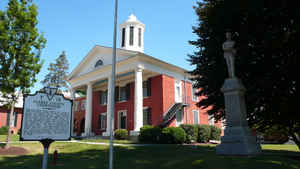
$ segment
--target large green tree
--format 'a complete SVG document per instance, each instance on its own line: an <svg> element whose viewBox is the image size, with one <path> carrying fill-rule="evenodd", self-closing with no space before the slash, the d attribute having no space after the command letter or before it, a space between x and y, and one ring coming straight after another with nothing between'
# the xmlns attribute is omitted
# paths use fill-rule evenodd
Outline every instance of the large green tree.
<svg viewBox="0 0 300 169"><path fill-rule="evenodd" d="M25 93L29 92L29 88L33 86L36 81L36 74L40 71L42 64L40 59L41 51L45 46L46 41L42 35L38 31L37 26L38 22L37 17L38 14L36 5L30 0L9 0L6 10L2 11L0 10L0 77L0 89L2 96L11 109L10 117L10 121L13 119L14 105L20 92ZM11 132L9 129L7 140L7 147L9 147L10 137Z"/></svg>
<svg viewBox="0 0 300 169"><path fill-rule="evenodd" d="M60 55L55 61L55 63L50 63L48 70L49 71L46 75L42 83L44 86L45 87L49 86L58 88L60 90L58 91L66 90L68 89L68 85L66 80L68 72L69 65L66 56L65 52L63 51Z"/></svg>
<svg viewBox="0 0 300 169"><path fill-rule="evenodd" d="M246 88L247 118L250 126L260 131L276 126L284 130L296 143L300 148L300 117L298 108L296 106L296 81L297 77L296 68L300 66L296 59L299 55L299 48L297 44L299 39L300 23L300 12L297 8L296 1L292 1L280 0L275 2L270 0L245 0L241 1L233 0L204 0L198 2L194 8L198 17L198 21L197 25L193 27L193 32L199 37L195 40L190 41L190 44L197 47L195 52L189 56L189 62L197 67L190 72L196 82L194 86L201 89L198 94L207 96L207 99L199 101L198 106L206 106L213 105L213 108L207 113L214 114L217 119L221 119L225 117L223 93L220 90L224 82L224 79L228 77L227 69L225 60L223 56L222 44L225 40L225 32L229 30L233 33L233 38L236 42L236 74L242 81Z"/></svg>

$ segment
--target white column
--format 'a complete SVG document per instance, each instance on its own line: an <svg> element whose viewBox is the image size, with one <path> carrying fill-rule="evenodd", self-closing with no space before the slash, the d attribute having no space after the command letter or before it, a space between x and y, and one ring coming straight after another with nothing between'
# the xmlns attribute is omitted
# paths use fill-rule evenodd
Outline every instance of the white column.
<svg viewBox="0 0 300 169"><path fill-rule="evenodd" d="M135 95L134 106L134 131L131 132L131 135L138 135L141 127L143 126L143 85L142 70L144 70L140 67L136 67L138 68L135 70L135 89L134 97Z"/></svg>
<svg viewBox="0 0 300 169"><path fill-rule="evenodd" d="M71 96L71 100L73 100L72 114L71 127L71 136L72 136L76 135L74 133L74 124L75 126L74 121L76 107L74 106L76 106L75 103L76 102L75 97L75 91L72 87L70 90Z"/></svg>
<svg viewBox="0 0 300 169"><path fill-rule="evenodd" d="M107 88L108 88L107 105L107 118L106 122L107 120L107 124L106 131L101 135L106 136L110 136L110 116L111 112L110 108L111 102L111 97L115 97L111 95L111 86L112 80L110 75L108 78L108 84ZM114 124L113 126L113 131L114 129Z"/></svg>
<svg viewBox="0 0 300 169"><path fill-rule="evenodd" d="M92 135L92 84L90 81L87 86L87 90L86 94L87 92L86 99L86 106L85 123L85 129L84 136L88 136Z"/></svg>

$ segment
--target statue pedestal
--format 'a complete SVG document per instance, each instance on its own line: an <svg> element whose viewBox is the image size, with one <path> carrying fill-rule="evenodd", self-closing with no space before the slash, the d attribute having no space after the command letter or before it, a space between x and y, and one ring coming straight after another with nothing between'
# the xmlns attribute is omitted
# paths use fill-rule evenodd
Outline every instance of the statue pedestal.
<svg viewBox="0 0 300 169"><path fill-rule="evenodd" d="M241 82L238 78L230 78L225 80L225 82L221 90L224 94L225 98L226 125L224 135L221 139L221 144L216 147L216 153L226 155L253 155L261 153L261 147L256 141L256 137L251 134L246 118L246 108L244 94L246 90Z"/></svg>

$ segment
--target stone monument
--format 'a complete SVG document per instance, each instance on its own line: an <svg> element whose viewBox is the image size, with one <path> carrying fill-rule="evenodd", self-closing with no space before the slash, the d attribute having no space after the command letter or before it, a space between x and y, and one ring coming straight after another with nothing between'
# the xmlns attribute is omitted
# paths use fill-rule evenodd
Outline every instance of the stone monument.
<svg viewBox="0 0 300 169"><path fill-rule="evenodd" d="M261 153L261 147L256 141L256 137L251 134L246 118L246 106L245 101L244 94L246 90L242 83L235 75L235 67L234 63L236 52L234 48L235 42L231 40L231 33L227 32L226 35L226 40L223 45L224 55L227 64L228 70L229 78L225 79L224 85L221 90L224 94L225 100L226 127L224 132L224 136L221 138L221 144L216 147L216 153L223 155L253 155Z"/></svg>

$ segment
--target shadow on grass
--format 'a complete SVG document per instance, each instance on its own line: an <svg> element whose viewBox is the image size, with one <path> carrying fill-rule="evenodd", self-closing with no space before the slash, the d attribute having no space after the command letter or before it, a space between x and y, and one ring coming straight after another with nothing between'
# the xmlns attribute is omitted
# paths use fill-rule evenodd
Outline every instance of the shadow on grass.
<svg viewBox="0 0 300 169"><path fill-rule="evenodd" d="M114 168L117 169L195 169L240 169L256 169L260 168L267 169L300 169L300 162L287 156L292 154L298 158L300 154L292 152L279 150L265 150L263 155L248 157L217 156L215 153L215 147L207 146L192 146L170 145L154 145L156 146L134 147L114 147ZM93 146L88 149L83 151L64 153L60 153L55 167L52 163L53 152L50 148L49 163L48 169L108 169L108 147L100 146ZM0 169L34 169L41 168L42 156L41 154L37 155L30 155L14 157L0 157Z"/></svg>

